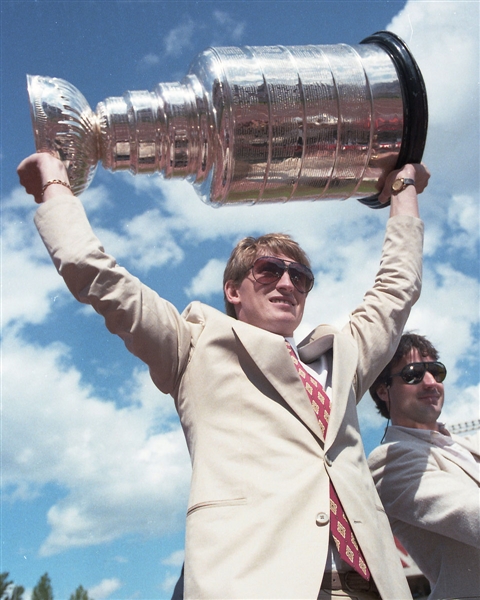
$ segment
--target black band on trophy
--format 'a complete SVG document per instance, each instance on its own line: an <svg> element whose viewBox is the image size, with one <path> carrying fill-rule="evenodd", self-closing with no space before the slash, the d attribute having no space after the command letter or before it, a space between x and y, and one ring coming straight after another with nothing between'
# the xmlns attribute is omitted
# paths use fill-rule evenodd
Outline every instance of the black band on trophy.
<svg viewBox="0 0 480 600"><path fill-rule="evenodd" d="M402 142L395 169L399 169L406 164L421 163L426 142L428 123L428 108L426 88L421 71L404 41L399 36L387 31L380 31L362 40L361 44L374 43L385 49L391 57L397 70L398 75L402 90L404 115L404 124ZM390 204L389 202L382 204L378 201L378 194L369 198L359 199L359 201L373 208L381 208Z"/></svg>

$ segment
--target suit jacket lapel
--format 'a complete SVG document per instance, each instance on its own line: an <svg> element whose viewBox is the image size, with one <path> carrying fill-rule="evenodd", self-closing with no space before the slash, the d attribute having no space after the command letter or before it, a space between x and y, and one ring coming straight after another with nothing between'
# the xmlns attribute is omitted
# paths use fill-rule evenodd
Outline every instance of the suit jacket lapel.
<svg viewBox="0 0 480 600"><path fill-rule="evenodd" d="M480 467L478 463L480 462L480 457L476 448L473 444L469 443L469 441L458 436L452 436L455 442L470 452L474 457L477 462L477 464L470 463L465 460L458 459L458 462L453 455L447 451L440 450L443 456L453 462L467 473L478 483L480 484Z"/></svg>
<svg viewBox="0 0 480 600"><path fill-rule="evenodd" d="M473 439L468 436L464 438L458 435L452 435L452 438L458 443L468 450L474 455L477 460L480 460L480 430L473 438Z"/></svg>
<svg viewBox="0 0 480 600"><path fill-rule="evenodd" d="M297 416L312 432L317 438L321 438L321 431L316 417L309 402L306 392L287 349L284 338L278 335L267 332L261 329L238 321L233 326L235 335L263 374Z"/></svg>
<svg viewBox="0 0 480 600"><path fill-rule="evenodd" d="M449 460L455 464L459 467L480 485L480 469L478 463L476 465L472 463L467 462L467 459L461 460L460 458L456 459L456 457L447 451L439 447L439 451L443 457Z"/></svg>

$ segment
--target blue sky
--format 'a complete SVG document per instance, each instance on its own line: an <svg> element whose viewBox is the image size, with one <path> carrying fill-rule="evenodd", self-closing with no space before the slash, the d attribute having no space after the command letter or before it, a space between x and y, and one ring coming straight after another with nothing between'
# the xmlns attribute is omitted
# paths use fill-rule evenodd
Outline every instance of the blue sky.
<svg viewBox="0 0 480 600"><path fill-rule="evenodd" d="M189 460L172 401L154 388L143 365L127 353L121 342L106 332L99 317L71 299L31 225L35 206L18 185L15 166L34 149L26 89L26 73L64 78L80 89L93 108L108 96L119 96L126 90L152 90L158 82L179 81L198 52L211 45L251 45L356 44L376 30L390 29L406 40L424 75L429 99L430 124L424 160L433 174L420 203L426 226L424 289L407 326L431 337L448 369L444 417L448 424L479 418L479 106L478 93L479 5L477 1L235 1L229 2L1 1L1 24L2 370L2 519L0 569L27 589L26 599L44 571L50 574L56 599L67 598L80 583L96 598L169 598L182 563L184 520L189 481ZM341 326L371 284L377 268L388 210L373 211L354 200L215 209L202 204L188 182L108 172L99 167L92 185L81 197L96 231L111 255L181 309L192 299L200 299L222 309L221 274L232 245L242 236L280 230L293 234L310 254L318 283L308 299L304 322L296 334L297 342L320 321ZM369 452L381 440L384 423L366 397L359 407L365 449Z"/></svg>

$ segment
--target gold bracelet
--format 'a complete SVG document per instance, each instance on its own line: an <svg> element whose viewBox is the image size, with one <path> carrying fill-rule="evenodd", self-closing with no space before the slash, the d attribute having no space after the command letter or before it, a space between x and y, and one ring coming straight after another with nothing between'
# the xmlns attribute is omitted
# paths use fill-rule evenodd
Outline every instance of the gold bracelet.
<svg viewBox="0 0 480 600"><path fill-rule="evenodd" d="M64 186L71 190L71 188L70 184L64 181L57 179L51 179L53 180L48 180L44 186L42 187L42 191L41 193L43 197L46 188L53 184L59 184Z"/></svg>

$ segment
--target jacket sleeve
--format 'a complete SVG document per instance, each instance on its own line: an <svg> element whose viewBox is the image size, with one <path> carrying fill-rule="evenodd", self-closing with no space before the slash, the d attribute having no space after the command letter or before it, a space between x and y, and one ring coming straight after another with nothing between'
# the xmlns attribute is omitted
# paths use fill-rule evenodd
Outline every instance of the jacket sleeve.
<svg viewBox="0 0 480 600"><path fill-rule="evenodd" d="M382 502L395 530L395 522L400 521L421 529L439 534L480 549L480 487L458 466L458 473L442 468L442 455L433 451L423 452L413 444L395 442L381 446L373 451L368 460L370 469Z"/></svg>
<svg viewBox="0 0 480 600"><path fill-rule="evenodd" d="M104 317L108 330L121 338L129 350L148 365L154 383L165 393L170 393L175 387L189 355L191 336L189 326L174 307L116 263L115 259L107 254L92 230L80 200L69 196L58 196L41 205L35 216L35 224L56 267L74 297L82 303L89 304Z"/></svg>
<svg viewBox="0 0 480 600"><path fill-rule="evenodd" d="M422 268L423 224L421 220L415 217L403 215L392 217L388 220L380 265L373 287L365 295L362 303L350 316L349 324L343 329L352 335L356 342L358 350L358 361L356 383L356 398L361 398L393 355L396 349L412 307L420 295Z"/></svg>

